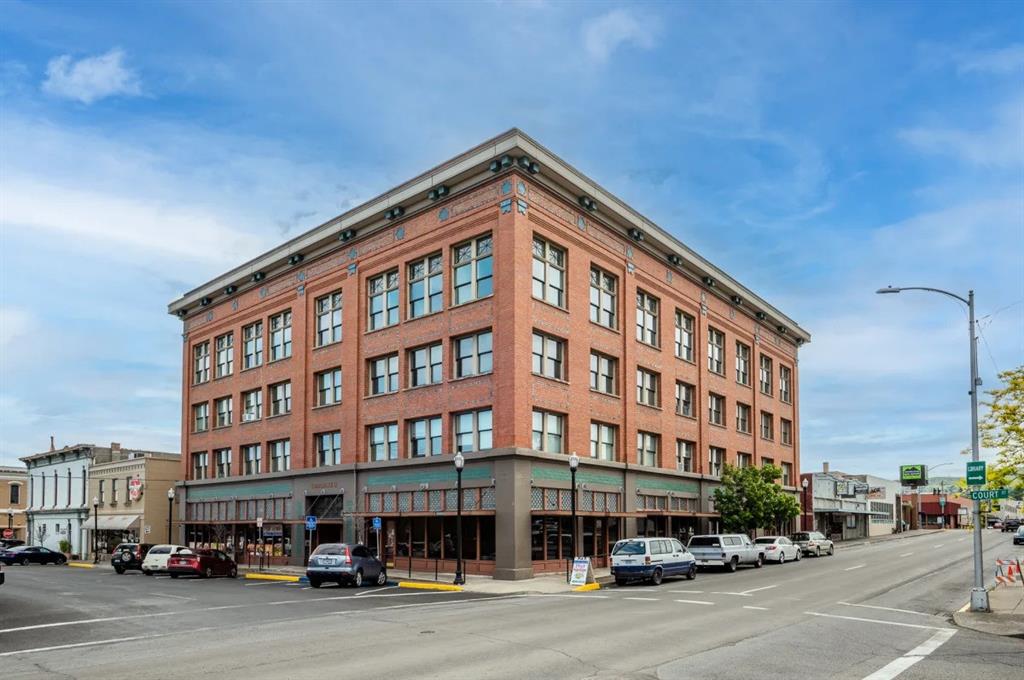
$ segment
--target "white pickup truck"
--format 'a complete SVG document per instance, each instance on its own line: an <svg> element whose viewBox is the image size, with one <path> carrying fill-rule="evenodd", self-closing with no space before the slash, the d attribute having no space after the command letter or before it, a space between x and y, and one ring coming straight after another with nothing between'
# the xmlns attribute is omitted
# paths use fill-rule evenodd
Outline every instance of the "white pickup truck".
<svg viewBox="0 0 1024 680"><path fill-rule="evenodd" d="M753 543L748 536L741 534L694 535L688 542L687 549L694 557L698 566L702 568L713 566L719 566L724 567L731 572L735 572L738 566L745 564L760 568L764 561L764 552L763 547Z"/></svg>

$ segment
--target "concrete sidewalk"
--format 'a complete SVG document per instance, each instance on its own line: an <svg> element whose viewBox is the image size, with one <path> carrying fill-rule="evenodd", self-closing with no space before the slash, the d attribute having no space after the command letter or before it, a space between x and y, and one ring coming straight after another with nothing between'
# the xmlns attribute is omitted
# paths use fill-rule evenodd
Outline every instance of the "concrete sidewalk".
<svg viewBox="0 0 1024 680"><path fill-rule="evenodd" d="M1009 586L999 586L989 591L989 603L991 611L986 613L972 612L965 609L954 613L953 618L957 626L989 634L1015 637L1024 639L1024 587L1019 583Z"/></svg>
<svg viewBox="0 0 1024 680"><path fill-rule="evenodd" d="M904 532L893 534L878 536L865 539L858 539L848 542L835 542L836 549L859 547L895 540L910 538L932 534L939 533L946 531L952 532L963 531L955 529L934 529L930 530L911 530Z"/></svg>

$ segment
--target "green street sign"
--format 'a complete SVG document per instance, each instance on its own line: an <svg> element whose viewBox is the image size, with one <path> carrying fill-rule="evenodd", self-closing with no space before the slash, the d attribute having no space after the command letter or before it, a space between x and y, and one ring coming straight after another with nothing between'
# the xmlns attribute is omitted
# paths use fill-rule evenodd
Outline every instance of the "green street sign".
<svg viewBox="0 0 1024 680"><path fill-rule="evenodd" d="M1004 499L1009 497L1008 489L1002 488L1001 489L973 490L968 493L968 497L972 500L976 500L981 501L997 499Z"/></svg>
<svg viewBox="0 0 1024 680"><path fill-rule="evenodd" d="M900 465L900 480L902 484L910 486L927 485L927 468L923 465Z"/></svg>
<svg viewBox="0 0 1024 680"><path fill-rule="evenodd" d="M966 483L969 485L982 485L986 483L986 461L971 461L966 463Z"/></svg>

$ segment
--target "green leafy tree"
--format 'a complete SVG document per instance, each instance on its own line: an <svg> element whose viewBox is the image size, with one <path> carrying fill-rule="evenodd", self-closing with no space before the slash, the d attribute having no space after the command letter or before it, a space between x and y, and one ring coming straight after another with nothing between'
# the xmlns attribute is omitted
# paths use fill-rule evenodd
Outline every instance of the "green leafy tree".
<svg viewBox="0 0 1024 680"><path fill-rule="evenodd" d="M1019 499L1024 497L1024 366L1002 372L998 375L1004 386L987 392L992 400L984 403L988 410L979 424L982 445L997 452L997 459L989 468L987 486L991 488L1008 488L1012 497Z"/></svg>
<svg viewBox="0 0 1024 680"><path fill-rule="evenodd" d="M773 464L758 468L753 466L741 468L726 465L721 478L721 486L714 490L715 508L720 513L725 531L751 533L760 528L773 527L777 528L799 514L799 505L795 497L783 491L774 481L782 476L782 470Z"/></svg>

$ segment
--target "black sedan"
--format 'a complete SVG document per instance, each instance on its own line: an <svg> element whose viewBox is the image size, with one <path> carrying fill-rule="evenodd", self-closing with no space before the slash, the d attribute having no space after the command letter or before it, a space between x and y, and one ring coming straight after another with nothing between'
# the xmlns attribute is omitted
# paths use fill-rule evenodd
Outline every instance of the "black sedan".
<svg viewBox="0 0 1024 680"><path fill-rule="evenodd" d="M65 554L40 546L19 546L0 551L0 561L8 565L17 564L26 566L30 564L51 564L64 565L67 561Z"/></svg>

